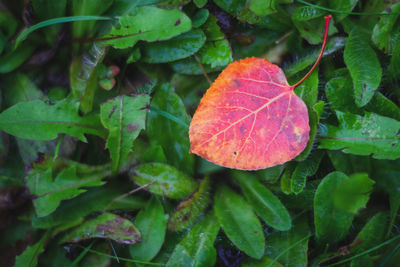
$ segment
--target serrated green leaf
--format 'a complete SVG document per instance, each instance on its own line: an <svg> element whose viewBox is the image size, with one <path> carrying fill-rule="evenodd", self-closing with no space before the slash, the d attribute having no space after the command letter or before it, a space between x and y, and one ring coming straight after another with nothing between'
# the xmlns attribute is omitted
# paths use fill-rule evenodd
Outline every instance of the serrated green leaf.
<svg viewBox="0 0 400 267"><path fill-rule="evenodd" d="M349 153L359 155L371 155L375 158L380 159L395 159L400 157L400 138L399 134L400 126L400 122L390 118L377 115L377 114L366 112L364 117L357 115L336 111L336 114L339 121L339 126L335 126L329 125L321 131L320 143L319 148L332 149L342 149L344 153Z"/></svg>
<svg viewBox="0 0 400 267"><path fill-rule="evenodd" d="M136 260L149 261L153 259L157 254L163 244L167 226L166 227L167 222L161 202L155 197L152 197L148 202L144 208L144 209L139 212L135 219L134 224L137 226L141 233L141 242L129 247L129 251L132 258Z"/></svg>
<svg viewBox="0 0 400 267"><path fill-rule="evenodd" d="M44 248L46 243L47 243L50 236L51 236L51 232L49 229L42 237L38 242L31 246L29 246L25 249L23 253L17 256L15 262L14 267L25 267L27 266L32 267L36 267L38 263L38 259L40 254L44 252Z"/></svg>
<svg viewBox="0 0 400 267"><path fill-rule="evenodd" d="M169 198L176 199L182 199L188 197L196 188L198 184L193 178L181 172L175 168L169 165L161 163L147 163L136 166L132 169L130 173L130 177L138 184L142 186L149 183L153 183L145 188L155 194Z"/></svg>
<svg viewBox="0 0 400 267"><path fill-rule="evenodd" d="M259 16L263 16L276 12L276 6L275 8L276 1L274 0L248 0L246 4L247 4L249 8L255 15Z"/></svg>
<svg viewBox="0 0 400 267"><path fill-rule="evenodd" d="M211 187L211 183L210 179L207 175L201 183L194 193L191 195L189 199L185 200L179 204L171 215L168 222L168 229L171 231L181 231L190 227L194 222L205 210L209 205L211 201L210 193Z"/></svg>
<svg viewBox="0 0 400 267"><path fill-rule="evenodd" d="M206 37L201 29L197 29L182 34L166 41L151 43L145 45L142 50L142 61L150 63L162 63L174 61L182 59L190 56L196 53L204 44L206 40Z"/></svg>
<svg viewBox="0 0 400 267"><path fill-rule="evenodd" d="M134 46L139 40L151 42L165 40L190 30L192 26L191 21L184 13L176 9L167 10L151 6L136 7L131 14L119 17L119 24L113 28L108 35L104 36L106 44L111 44L113 47L122 49Z"/></svg>
<svg viewBox="0 0 400 267"><path fill-rule="evenodd" d="M61 132L77 138L86 143L86 138L83 134L93 134L104 138L105 134L104 128L101 125L98 116L93 115L82 117L78 115L78 107L79 103L72 102L66 99L54 105L50 105L38 100L26 102L21 102L0 113L0 129L12 135L26 139L41 140L51 140L56 138Z"/></svg>
<svg viewBox="0 0 400 267"><path fill-rule="evenodd" d="M349 37L346 42L344 53L344 61L350 72L353 82L355 102L358 107L365 106L372 98L381 81L382 69L379 61L374 50L370 46L366 35L361 32L359 28L354 28L351 32Z"/></svg>
<svg viewBox="0 0 400 267"><path fill-rule="evenodd" d="M267 224L276 229L280 231L286 231L290 229L292 225L291 222L291 218L286 208L277 197L254 177L246 173L235 173L234 177L240 184L243 192L247 200L259 217L261 217Z"/></svg>
<svg viewBox="0 0 400 267"><path fill-rule="evenodd" d="M78 177L76 171L76 167L72 166L63 170L53 179L52 174L52 169L50 168L45 171L37 171L33 170L26 178L26 184L31 194L37 196L33 201L34 206L38 217L43 217L48 215L54 211L59 205L62 200L73 198L87 191L81 187L86 187L99 186L105 184L100 180L108 175L106 174L83 178Z"/></svg>
<svg viewBox="0 0 400 267"><path fill-rule="evenodd" d="M82 224L67 233L59 242L60 243L72 242L74 243L89 239L94 238L110 239L122 244L127 244L131 245L141 241L141 234L138 228L131 222L129 220L111 213L104 213L93 219L88 220Z"/></svg>
<svg viewBox="0 0 400 267"><path fill-rule="evenodd" d="M217 190L214 199L214 211L222 228L225 233L235 246L253 258L259 259L264 255L265 243L264 236L261 224L257 217L252 210L252 208L241 196L237 194L225 185L221 185Z"/></svg>
<svg viewBox="0 0 400 267"><path fill-rule="evenodd" d="M184 238L175 248L166 265L168 267L176 267L180 266L182 267L191 266L195 267L208 266L214 266L216 259L216 250L214 247L214 243L220 227L217 220L211 212L203 219L193 227L189 233Z"/></svg>
<svg viewBox="0 0 400 267"><path fill-rule="evenodd" d="M109 132L107 139L106 146L110 153L111 158L113 162L113 171L117 172L125 161L132 150L133 143L139 134L141 130L145 128L146 108L151 98L147 95L138 95L134 97L122 96L113 99L101 105L101 110L100 115L102 124Z"/></svg>

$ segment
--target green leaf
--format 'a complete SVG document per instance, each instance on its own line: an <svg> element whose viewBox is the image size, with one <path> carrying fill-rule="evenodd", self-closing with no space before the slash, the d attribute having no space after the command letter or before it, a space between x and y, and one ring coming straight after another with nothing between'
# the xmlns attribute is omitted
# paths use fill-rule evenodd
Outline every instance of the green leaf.
<svg viewBox="0 0 400 267"><path fill-rule="evenodd" d="M206 37L201 29L197 29L182 34L178 36L171 39L165 41L146 44L143 48L142 53L142 61L150 63L162 63L174 61L182 59L190 56L197 52L204 44L206 40Z"/></svg>
<svg viewBox="0 0 400 267"><path fill-rule="evenodd" d="M47 19L64 16L67 3L67 0L61 0L57 1L49 0L32 0L32 6L36 16L37 16L41 19Z"/></svg>
<svg viewBox="0 0 400 267"><path fill-rule="evenodd" d="M168 267L175 267L180 266L184 267L189 266L194 266L198 267L205 266L214 266L216 259L216 250L214 247L214 243L220 227L214 215L211 213L193 227L190 231L178 245L175 248L166 265Z"/></svg>
<svg viewBox="0 0 400 267"><path fill-rule="evenodd" d="M349 37L346 42L344 53L344 61L350 72L353 82L355 102L358 107L365 106L372 98L381 81L382 69L374 50L369 45L367 37L357 28L354 28L351 32Z"/></svg>
<svg viewBox="0 0 400 267"><path fill-rule="evenodd" d="M220 67L224 67L233 61L231 49L229 44L227 40L221 40L217 41L206 42L204 46L200 50L198 55L201 63L209 65L212 68Z"/></svg>
<svg viewBox="0 0 400 267"><path fill-rule="evenodd" d="M321 160L322 159L324 154L323 151L318 150L318 151L313 152L307 159L303 161L298 163L293 172L291 178L291 182L290 184L291 188L291 192L298 194L302 192L305 187L307 177L309 177L315 175L319 167Z"/></svg>
<svg viewBox="0 0 400 267"><path fill-rule="evenodd" d="M37 217L33 218L32 223L35 228L45 229L55 227L61 225L67 225L75 223L78 224L84 220L84 217L96 211L111 210L136 210L142 208L145 204L145 200L141 197L137 195L132 195L125 197L122 200L117 198L127 192L120 189L127 184L116 186L110 183L105 186L90 189L86 192L73 199L67 201L63 201L56 211L45 217Z"/></svg>
<svg viewBox="0 0 400 267"><path fill-rule="evenodd" d="M106 172L101 175L94 175L90 177L86 177L82 178L77 176L76 167L72 166L61 171L53 180L52 173L52 169L50 168L45 171L37 171L33 170L26 178L26 184L31 194L37 196L33 201L34 206L38 217L43 217L48 215L54 211L59 205L62 200L73 198L87 191L81 187L86 187L99 186L105 184L100 180L110 174Z"/></svg>
<svg viewBox="0 0 400 267"><path fill-rule="evenodd" d="M125 96L121 96L108 101L101 105L101 110L100 115L102 124L109 132L106 144L106 148L108 148L113 164L113 171L117 172L128 157L128 155L132 150L133 143L141 131L145 126L146 113L146 108L150 101L150 97L147 95L138 95L133 97Z"/></svg>
<svg viewBox="0 0 400 267"><path fill-rule="evenodd" d="M0 57L0 74L3 74L8 73L13 71L17 68L30 57L33 53L35 49L35 47L30 44L25 44Z"/></svg>
<svg viewBox="0 0 400 267"><path fill-rule="evenodd" d="M366 223L365 225L355 238L353 242L354 243L361 241L358 245L350 249L350 252L355 254L360 253L366 250L378 245L384 241L387 225L387 221L388 217L386 212L379 212Z"/></svg>
<svg viewBox="0 0 400 267"><path fill-rule="evenodd" d="M242 266L245 267L263 267L267 266L270 267L284 267L283 265L276 261L265 255L259 260L249 258L242 262Z"/></svg>
<svg viewBox="0 0 400 267"><path fill-rule="evenodd" d="M240 183L243 193L247 200L259 217L261 217L267 224L276 229L280 231L288 231L291 227L291 218L286 208L277 197L254 177L246 173L235 173L234 178Z"/></svg>
<svg viewBox="0 0 400 267"><path fill-rule="evenodd" d="M70 78L71 90L73 98L80 102L80 108L85 114L91 111L93 107L93 103L96 90L98 86L98 67L103 60L105 53L105 46L101 43L94 43L88 52L81 56L73 58L70 68Z"/></svg>
<svg viewBox="0 0 400 267"><path fill-rule="evenodd" d="M93 115L82 117L78 115L78 104L65 99L54 105L49 105L40 100L36 100L27 102L21 102L0 113L0 129L12 135L26 139L41 140L51 140L56 138L61 132L77 138L86 143L86 138L83 134L93 134L104 138L105 134L104 128L101 125L98 116Z"/></svg>
<svg viewBox="0 0 400 267"><path fill-rule="evenodd" d="M319 49L315 49L309 54L295 61L286 67L284 68L285 76L290 77L305 69L313 64L317 59L320 51ZM334 36L336 37L330 37L327 41L326 47L323 53L324 58L325 57L334 53L343 48L345 45L346 38L342 37Z"/></svg>
<svg viewBox="0 0 400 267"><path fill-rule="evenodd" d="M317 239L322 242L333 244L345 237L352 223L355 214L359 209L363 207L368 200L371 186L374 182L368 178L366 174L355 174L350 177L340 172L333 172L324 177L324 178L319 185L315 194L314 201L314 221Z"/></svg>
<svg viewBox="0 0 400 267"><path fill-rule="evenodd" d="M371 155L375 158L380 159L395 159L400 157L400 138L399 134L400 126L400 122L390 118L377 115L373 113L365 113L364 117L357 115L336 111L336 114L339 121L339 127L328 125L327 128L322 130L320 134L321 135L319 148L334 149L342 149L344 153L349 153L359 155Z"/></svg>
<svg viewBox="0 0 400 267"><path fill-rule="evenodd" d="M341 12L337 14L333 14L335 15L335 21L339 22L349 15L345 13L350 13L357 4L358 0L331 0L327 3L329 3L329 7L335 10L341 11Z"/></svg>
<svg viewBox="0 0 400 267"><path fill-rule="evenodd" d="M148 202L144 208L144 209L139 212L135 219L134 223L139 229L141 233L141 242L129 247L129 251L132 258L137 260L148 261L152 260L157 254L163 244L166 231L166 219L163 208L160 201L156 197L152 197Z"/></svg>
<svg viewBox="0 0 400 267"><path fill-rule="evenodd" d="M296 223L290 231L284 232L279 232L271 233L268 237L266 243L266 255L271 258L276 262L277 261L286 267L290 267L301 266L306 267L308 259L307 255L308 253L308 247L309 239L311 235L307 221L307 220L304 216L299 218Z"/></svg>
<svg viewBox="0 0 400 267"><path fill-rule="evenodd" d="M155 112L150 112L148 116L146 127L146 132L152 143L161 145L166 155L168 155L167 159L170 164L183 171L189 174L193 174L194 159L193 155L188 153L190 146L187 126L180 125L170 119L166 119ZM152 99L150 107L151 109L156 108L168 113L189 125L190 121L190 118L182 101L178 95L174 92L174 88L169 84L163 84L157 88L156 91Z"/></svg>
<svg viewBox="0 0 400 267"><path fill-rule="evenodd" d="M209 16L210 13L209 13L208 9L200 9L195 14L192 19L192 24L193 28L198 28L202 26L207 20Z"/></svg>
<svg viewBox="0 0 400 267"><path fill-rule="evenodd" d="M214 199L214 211L222 228L227 236L233 243L236 247L244 252L252 258L260 259L264 253L265 245L264 234L259 220L252 210L252 208L241 196L237 194L225 185L221 185L217 190Z"/></svg>
<svg viewBox="0 0 400 267"><path fill-rule="evenodd" d="M117 26L113 27L109 34L104 37L106 39L105 43L111 45L116 48L126 48L134 46L139 40L151 42L165 40L190 30L192 25L190 19L182 12L176 9L170 10L166 10L151 6L136 7L132 14L119 17L119 22Z"/></svg>
<svg viewBox="0 0 400 267"><path fill-rule="evenodd" d="M293 12L292 17L293 20L302 21L307 21L312 19L319 18L327 14L323 11L321 9L317 9L313 7L307 6L302 6L298 8Z"/></svg>
<svg viewBox="0 0 400 267"><path fill-rule="evenodd" d="M25 266L33 267L37 266L39 257L39 255L43 253L45 245L48 241L51 235L51 231L49 229L42 237L38 242L31 246L29 246L25 249L23 253L17 256L15 262L14 267L27 267Z"/></svg>
<svg viewBox="0 0 400 267"><path fill-rule="evenodd" d="M378 49L385 53L390 54L392 53L392 40L393 29L396 22L399 16L400 8L400 3L394 3L391 7L384 11L378 22L373 29L371 39ZM397 30L394 31L397 32Z"/></svg>
<svg viewBox="0 0 400 267"><path fill-rule="evenodd" d="M171 231L181 231L190 227L195 221L205 210L209 205L211 201L210 193L211 187L211 180L207 175L196 190L190 197L179 204L171 215L168 222L168 229Z"/></svg>
<svg viewBox="0 0 400 267"><path fill-rule="evenodd" d="M274 0L248 0L246 4L247 4L249 8L255 15L259 16L263 16L276 12L275 2L277 2Z"/></svg>
<svg viewBox="0 0 400 267"><path fill-rule="evenodd" d="M331 79L325 86L325 93L329 103L333 111L336 110L362 115L364 112L362 108L355 106L353 97L351 97L353 88L349 75L345 77L339 77ZM376 92L371 100L368 104L364 106L364 110L371 112L376 113L380 115L390 117L400 121L400 108L394 103L382 94L380 92Z"/></svg>
<svg viewBox="0 0 400 267"><path fill-rule="evenodd" d="M389 72L392 76L399 77L400 77L400 33L397 33L396 35L395 33L392 39L392 54L389 67Z"/></svg>
<svg viewBox="0 0 400 267"><path fill-rule="evenodd" d="M72 13L74 16L91 15L100 15L104 13L112 4L114 0L103 0L100 5L97 0L72 0ZM72 26L72 34L74 38L79 38L87 36L92 36L95 32L95 21L75 21Z"/></svg>
<svg viewBox="0 0 400 267"><path fill-rule="evenodd" d="M176 199L182 199L188 197L196 188L198 184L193 178L181 172L175 168L169 165L161 163L145 163L137 166L131 170L130 175L133 180L139 185L142 186L146 184L151 183L146 189L155 194L169 198Z"/></svg>
<svg viewBox="0 0 400 267"><path fill-rule="evenodd" d="M59 242L60 243L72 242L74 243L93 238L111 239L118 243L131 245L141 241L141 234L138 228L131 222L129 220L111 213L104 213L93 219L88 220L82 224L67 233Z"/></svg>
<svg viewBox="0 0 400 267"><path fill-rule="evenodd" d="M337 190L331 193L332 195L335 208L341 210L355 214L360 209L365 207L369 199L369 196L372 191L375 182L369 178L368 179L368 174L362 173L358 173L350 176L349 179L344 180L340 185L340 189Z"/></svg>
<svg viewBox="0 0 400 267"><path fill-rule="evenodd" d="M310 12L310 18L316 16L317 18L310 19L306 16L300 20L297 20L296 17L292 17L293 22L300 34L302 38L306 39L308 43L312 44L316 44L321 43L323 38L324 24L324 20L318 17L323 15L325 15L317 11L315 15L313 12ZM330 23L329 30L328 34L331 35L339 31L337 29L334 25L334 23L332 20Z"/></svg>

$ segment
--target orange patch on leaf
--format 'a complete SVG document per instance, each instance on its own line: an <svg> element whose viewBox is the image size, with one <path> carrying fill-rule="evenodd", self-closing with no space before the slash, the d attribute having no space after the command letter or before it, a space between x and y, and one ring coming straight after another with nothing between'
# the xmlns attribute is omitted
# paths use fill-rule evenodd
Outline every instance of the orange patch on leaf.
<svg viewBox="0 0 400 267"><path fill-rule="evenodd" d="M309 136L309 128L307 107L301 99L293 92L294 86L289 85L283 72L279 67L264 59L252 57L233 62L221 73L203 97L193 118L190 127L189 134L191 146L191 152L219 165L231 168L247 170L254 170L266 168L287 162L297 156L306 147Z"/></svg>

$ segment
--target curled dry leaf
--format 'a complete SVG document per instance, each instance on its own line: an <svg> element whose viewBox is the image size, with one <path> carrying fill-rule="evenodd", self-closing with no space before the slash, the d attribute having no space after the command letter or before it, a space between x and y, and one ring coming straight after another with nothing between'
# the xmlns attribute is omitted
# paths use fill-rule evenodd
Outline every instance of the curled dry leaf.
<svg viewBox="0 0 400 267"><path fill-rule="evenodd" d="M312 72L320 61L327 39L330 16L325 18L325 29L324 40L319 58L306 76L293 86L289 85L283 72L279 67L264 59L252 57L237 61L229 65L219 76L204 95L194 115L190 125L189 134L191 147L190 151L216 164L231 168L247 170L255 170L271 167L289 161L298 155L306 146L309 139L309 133L308 112L305 103L293 92L294 88L304 81Z"/></svg>

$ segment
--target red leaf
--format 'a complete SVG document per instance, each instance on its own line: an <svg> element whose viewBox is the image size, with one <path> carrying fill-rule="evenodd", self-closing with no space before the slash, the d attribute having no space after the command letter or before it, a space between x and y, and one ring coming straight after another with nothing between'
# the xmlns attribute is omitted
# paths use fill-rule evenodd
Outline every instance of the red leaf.
<svg viewBox="0 0 400 267"><path fill-rule="evenodd" d="M307 108L303 101L294 94L293 89L308 77L315 68L322 55L326 41L330 16L325 18L325 30L324 41L319 58L310 71L304 78L293 86L289 85L283 72L279 67L264 59L258 58L248 58L234 62L227 67L219 76L204 95L193 117L190 127L189 134L191 146L191 152L219 165L231 168L250 170L262 169L287 162L297 156L306 147L309 136L309 129Z"/></svg>

